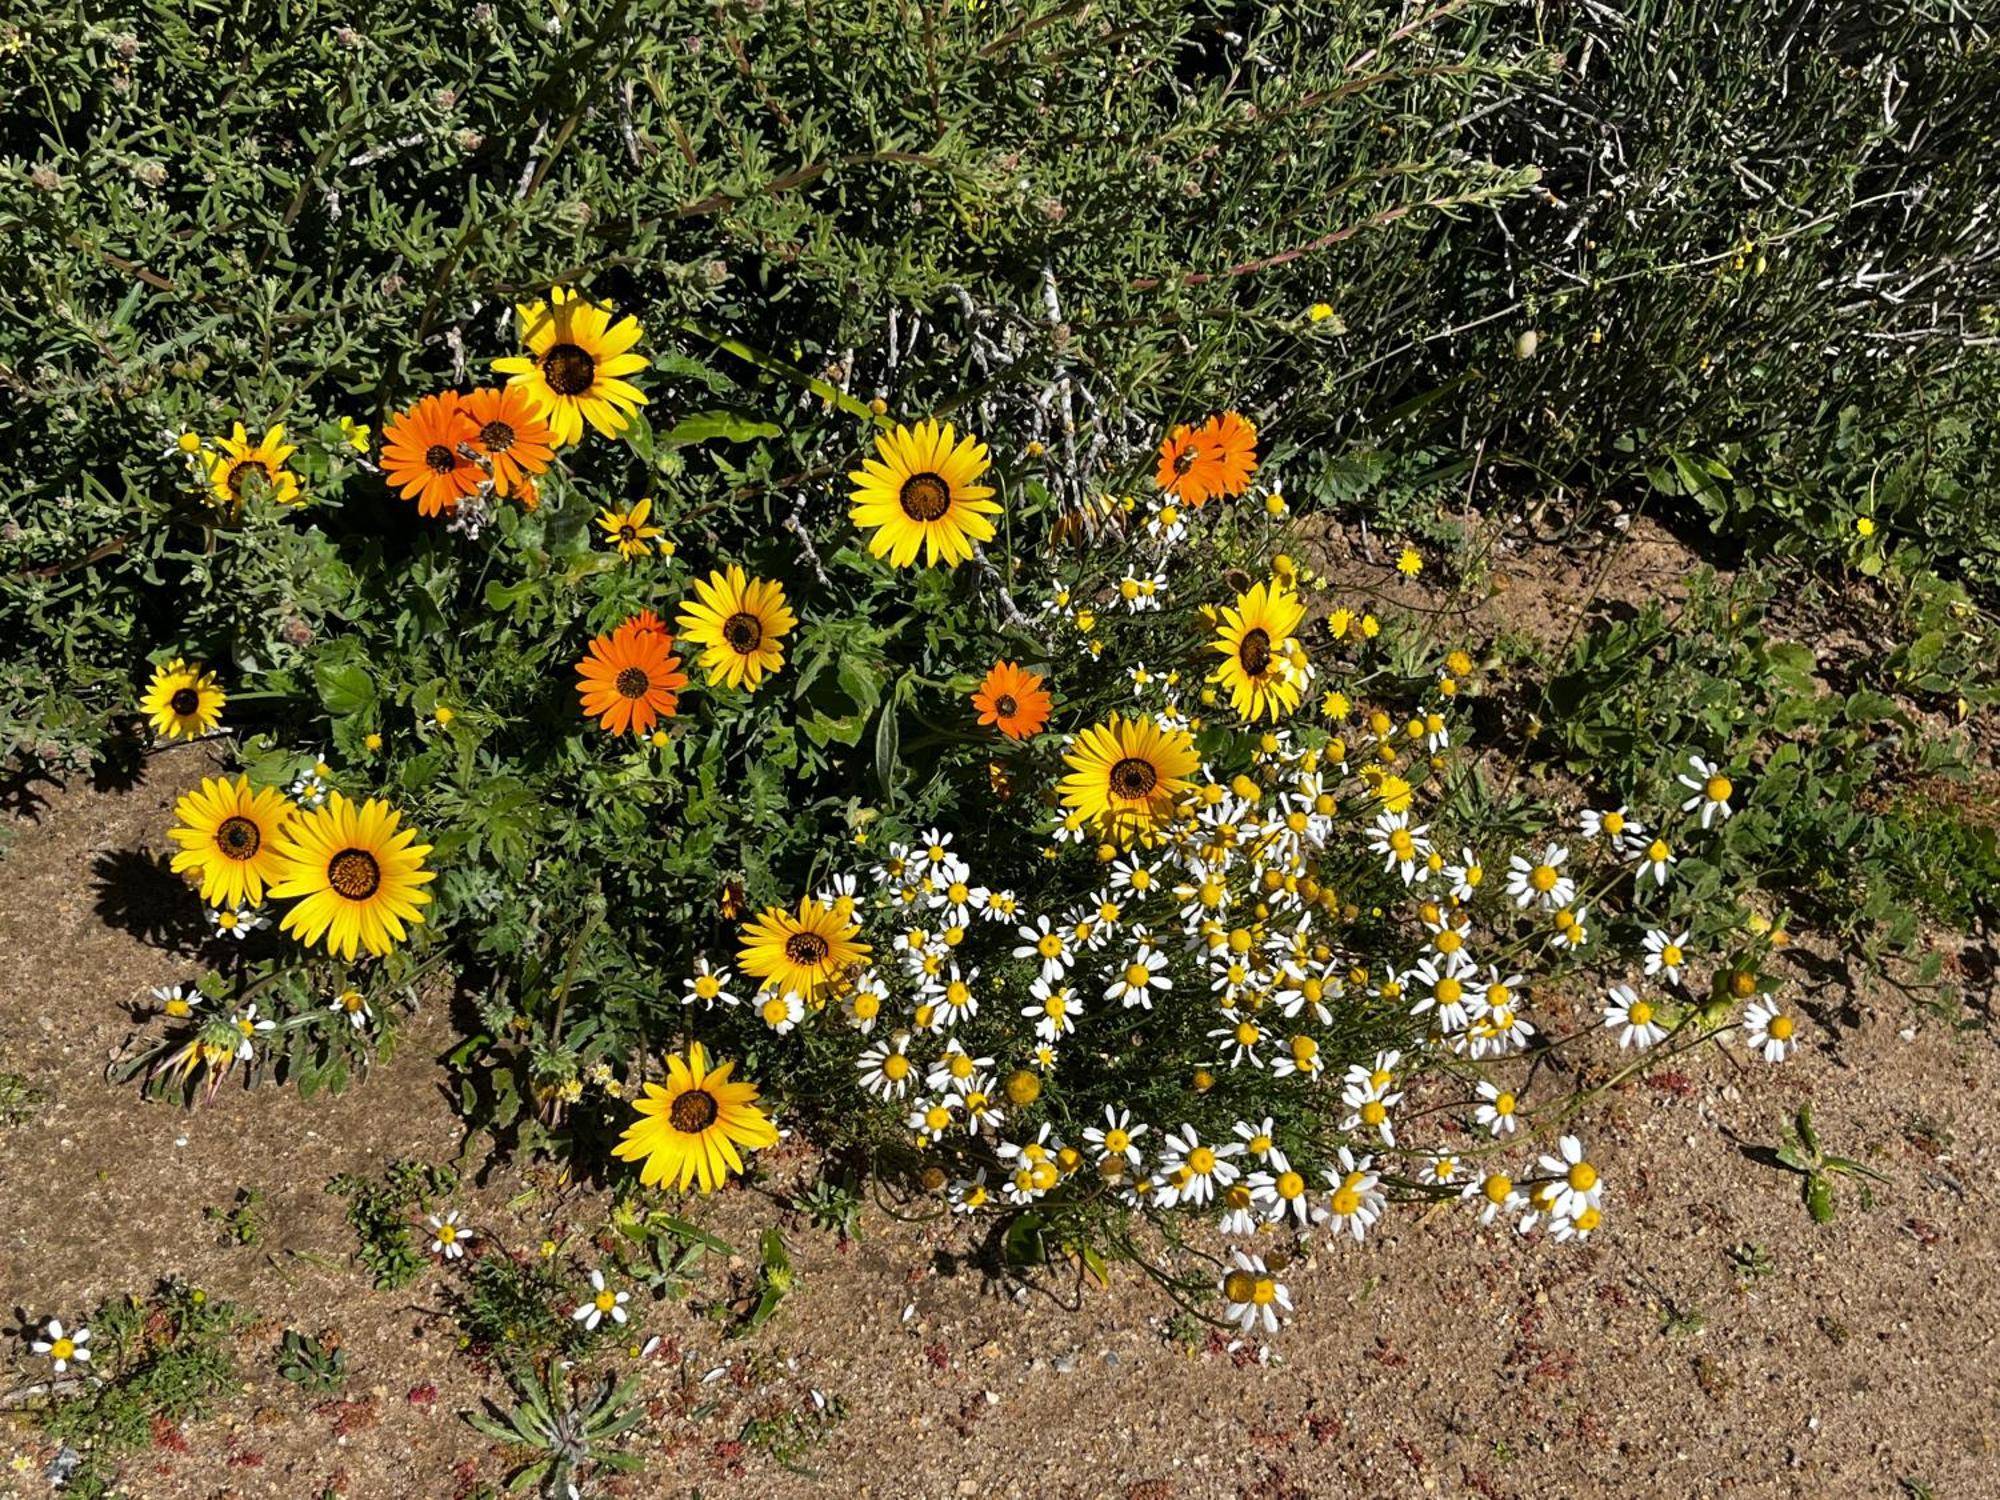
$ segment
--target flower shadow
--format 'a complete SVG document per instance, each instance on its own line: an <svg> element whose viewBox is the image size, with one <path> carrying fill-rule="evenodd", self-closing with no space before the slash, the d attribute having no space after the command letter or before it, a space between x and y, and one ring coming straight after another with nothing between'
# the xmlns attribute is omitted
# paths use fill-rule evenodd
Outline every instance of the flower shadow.
<svg viewBox="0 0 2000 1500"><path fill-rule="evenodd" d="M189 885L170 869L169 856L141 850L111 850L100 853L92 864L95 915L108 926L131 935L147 945L180 955L198 953L207 935L201 909Z"/></svg>

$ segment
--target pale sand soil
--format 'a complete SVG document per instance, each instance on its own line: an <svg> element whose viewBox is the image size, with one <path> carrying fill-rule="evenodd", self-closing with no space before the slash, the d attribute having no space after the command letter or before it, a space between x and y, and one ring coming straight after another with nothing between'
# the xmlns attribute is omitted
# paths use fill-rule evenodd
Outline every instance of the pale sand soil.
<svg viewBox="0 0 2000 1500"><path fill-rule="evenodd" d="M1849 996L1804 959L1792 971L1820 1023L1782 1070L1710 1054L1613 1094L1584 1124L1610 1183L1607 1230L1583 1251L1480 1231L1464 1214L1397 1212L1365 1247L1327 1244L1288 1276L1302 1313L1265 1366L1168 1340L1169 1300L1128 1266L1105 1292L1049 1277L1020 1300L981 1268L979 1237L960 1225L902 1223L871 1207L853 1244L811 1228L768 1193L736 1191L691 1212L736 1246L782 1226L803 1283L762 1334L735 1343L683 1305L643 1303L639 1325L667 1341L643 1375L653 1417L637 1442L647 1473L608 1487L627 1496L1038 1496L1184 1500L1237 1496L1902 1496L1906 1478L1949 1498L2000 1496L2000 1157L1985 1129L2000 1088L2000 1056L1988 1031L1951 1032L1892 990ZM173 796L207 764L200 749L161 755L136 791L52 790L32 818L13 821L0 872L0 1070L23 1074L46 1102L0 1137L0 1289L10 1329L181 1275L257 1315L235 1346L247 1384L217 1416L126 1466L128 1493L144 1497L357 1497L452 1496L507 1472L503 1456L459 1419L500 1384L458 1349L439 1270L400 1293L374 1292L349 1260L354 1241L324 1183L337 1170L376 1172L393 1156L454 1157L461 1133L443 1090L449 1027L435 1012L408 1023L400 1056L343 1096L302 1101L289 1089L225 1090L212 1105L183 1113L102 1077L150 986L192 976L192 963L103 920L94 865L108 854L163 849ZM601 1225L605 1197L537 1169L502 1169L458 1199L488 1238L516 1251ZM1860 1157L1890 1177L1864 1212L1848 1189L1833 1225L1811 1225L1791 1179L1745 1158L1809 1098L1828 1148ZM353 1369L345 1404L301 1395L270 1363L281 1329L340 1327ZM792 1472L737 1441L747 1418L809 1411L814 1390L847 1408ZM266 1193L264 1243L225 1248L201 1213L245 1186ZM0 1416L0 1458L50 1456L29 1422ZM750 1272L718 1268L700 1283L697 1307L741 1291ZM1741 1241L1763 1247L1773 1270L1746 1283L1728 1254ZM0 1465L0 1494L46 1495L45 1482ZM810 1152L780 1153L779 1185L809 1172ZM31 1374L22 1346L5 1337L0 1358Z"/></svg>

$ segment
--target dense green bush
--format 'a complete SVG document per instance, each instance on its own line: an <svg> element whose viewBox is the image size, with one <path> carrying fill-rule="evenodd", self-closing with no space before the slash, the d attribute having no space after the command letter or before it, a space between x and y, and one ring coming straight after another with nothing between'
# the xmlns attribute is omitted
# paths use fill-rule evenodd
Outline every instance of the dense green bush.
<svg viewBox="0 0 2000 1500"><path fill-rule="evenodd" d="M277 626L319 626L330 603L312 558L205 561L211 544L176 499L175 432L379 416L504 337L511 300L568 280L648 311L662 382L652 412L664 432L689 410L786 404L781 436L742 461L694 465L742 491L731 525L755 533L809 502L831 463L820 432L827 386L1012 429L1051 448L1043 482L1073 497L1124 463L1189 389L1249 384L1279 338L1299 352L1324 255L1263 275L1245 265L1424 222L1521 191L1532 173L1482 164L1411 121L1451 119L1479 80L1503 88L1518 59L1481 60L1475 28L1402 35L1369 10L1275 17L1247 41L1200 8L1146 0L1074 14L1069 6L921 12L887 6L484 5L460 28L414 6L236 11L159 3L116 21L69 7L11 27L1 56L8 114L0 202L13 303L0 348L11 400L1 420L10 511L1 620L32 652L10 666L0 713L15 739L86 745L131 696L131 660L194 625L212 656L265 653ZM1410 257L1352 246L1342 258L1379 307L1424 288ZM650 483L639 473L604 473L607 494ZM675 481L689 463L667 451L656 475Z"/></svg>

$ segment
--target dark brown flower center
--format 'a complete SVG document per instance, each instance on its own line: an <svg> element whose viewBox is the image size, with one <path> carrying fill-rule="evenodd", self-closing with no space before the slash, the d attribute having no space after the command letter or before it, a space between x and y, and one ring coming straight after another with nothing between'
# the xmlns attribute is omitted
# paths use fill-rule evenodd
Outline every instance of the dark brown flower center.
<svg viewBox="0 0 2000 1500"><path fill-rule="evenodd" d="M637 540L637 528L629 523L619 526L617 535L620 542L628 543Z"/></svg>
<svg viewBox="0 0 2000 1500"><path fill-rule="evenodd" d="M1261 676L1269 669L1272 659L1269 633L1261 628L1253 628L1244 634L1238 648L1239 661L1243 670L1252 677Z"/></svg>
<svg viewBox="0 0 2000 1500"><path fill-rule="evenodd" d="M763 628L757 616L740 610L726 618L722 627L722 634L728 645L739 654L749 655L758 648L763 638Z"/></svg>
<svg viewBox="0 0 2000 1500"><path fill-rule="evenodd" d="M457 466L456 456L450 447L440 444L433 444L425 450L425 464L430 470L441 475L451 473Z"/></svg>
<svg viewBox="0 0 2000 1500"><path fill-rule="evenodd" d="M479 442L489 453L501 453L510 450L516 440L515 429L507 422L495 420L482 425L479 435Z"/></svg>
<svg viewBox="0 0 2000 1500"><path fill-rule="evenodd" d="M543 356L541 368L546 383L557 395L575 397L591 390L596 378L596 361L586 350L572 343L560 343L552 346Z"/></svg>
<svg viewBox="0 0 2000 1500"><path fill-rule="evenodd" d="M830 952L830 946L824 937L815 932L796 932L787 939L784 949L785 955L792 963L804 967L816 967L826 962Z"/></svg>
<svg viewBox="0 0 2000 1500"><path fill-rule="evenodd" d="M1146 797L1158 785L1159 773L1152 763L1142 758L1128 757L1117 761L1110 770L1109 781L1111 790L1120 797L1135 799Z"/></svg>
<svg viewBox="0 0 2000 1500"><path fill-rule="evenodd" d="M944 516L951 507L951 492L945 480L935 473L923 472L911 476L902 484L899 495L899 503L906 516L917 522L932 522Z"/></svg>
<svg viewBox="0 0 2000 1500"><path fill-rule="evenodd" d="M328 863L328 883L338 895L354 901L363 901L373 896L381 886L381 869L375 857L367 851L356 848L346 848L335 854Z"/></svg>
<svg viewBox="0 0 2000 1500"><path fill-rule="evenodd" d="M200 703L199 693L194 688L183 688L174 692L168 702L173 713L184 717L194 715L198 710Z"/></svg>
<svg viewBox="0 0 2000 1500"><path fill-rule="evenodd" d="M615 680L615 688L619 695L627 699L636 700L644 697L651 687L650 677L646 671L636 666L631 666L620 671Z"/></svg>
<svg viewBox="0 0 2000 1500"><path fill-rule="evenodd" d="M995 710L997 715L1002 718L1011 718L1017 714L1019 706L1016 699L1011 695L1002 694L995 701Z"/></svg>
<svg viewBox="0 0 2000 1500"><path fill-rule="evenodd" d="M237 860L248 860L257 853L261 845L261 831L254 821L240 815L231 815L218 825L215 836L216 846L225 856Z"/></svg>
<svg viewBox="0 0 2000 1500"><path fill-rule="evenodd" d="M670 1106L669 1115L670 1122L677 1131L688 1134L698 1134L714 1123L719 1116L719 1105L715 1098L705 1090L693 1089L678 1095Z"/></svg>
<svg viewBox="0 0 2000 1500"><path fill-rule="evenodd" d="M269 479L269 470L261 460L249 459L239 459L232 463L226 477L226 484L232 495L240 498L244 484L250 472L254 471L263 472Z"/></svg>
<svg viewBox="0 0 2000 1500"><path fill-rule="evenodd" d="M1199 457L1195 446L1191 441L1177 453L1172 462L1173 472L1178 476L1185 476Z"/></svg>

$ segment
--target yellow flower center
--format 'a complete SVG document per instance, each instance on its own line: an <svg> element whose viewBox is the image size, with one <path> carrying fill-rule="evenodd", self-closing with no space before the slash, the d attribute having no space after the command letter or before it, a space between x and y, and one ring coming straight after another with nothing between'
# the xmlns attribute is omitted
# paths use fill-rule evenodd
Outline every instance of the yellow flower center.
<svg viewBox="0 0 2000 1500"><path fill-rule="evenodd" d="M1150 979L1150 971L1146 965L1138 963L1131 963L1125 970L1125 981L1128 987L1144 987Z"/></svg>
<svg viewBox="0 0 2000 1500"><path fill-rule="evenodd" d="M1535 866L1530 875L1530 884L1536 892L1546 893L1554 888L1559 878L1559 873L1555 867L1547 864Z"/></svg>
<svg viewBox="0 0 2000 1500"><path fill-rule="evenodd" d="M1364 1103L1358 1113L1363 1124L1372 1128L1381 1125L1387 1117L1387 1107L1379 1100L1370 1099Z"/></svg>
<svg viewBox="0 0 2000 1500"><path fill-rule="evenodd" d="M1628 1008L1628 1018L1631 1024L1642 1027L1650 1023L1654 1014L1654 1008L1646 1001L1634 1001Z"/></svg>
<svg viewBox="0 0 2000 1500"><path fill-rule="evenodd" d="M1615 812L1604 814L1601 820L1601 827L1604 832L1615 836L1622 833L1626 825L1626 820L1622 813Z"/></svg>
<svg viewBox="0 0 2000 1500"><path fill-rule="evenodd" d="M1351 1186L1344 1184L1332 1194L1330 1202L1333 1213L1340 1217L1350 1217L1357 1213L1361 1205L1360 1193Z"/></svg>
<svg viewBox="0 0 2000 1500"><path fill-rule="evenodd" d="M1668 944L1663 947L1660 956L1663 964L1667 967L1680 967L1684 961L1683 951L1678 945Z"/></svg>
<svg viewBox="0 0 2000 1500"><path fill-rule="evenodd" d="M1511 1092L1502 1092L1493 1100L1493 1107L1497 1114L1503 1117L1508 1117L1514 1114L1517 1107L1516 1095Z"/></svg>
<svg viewBox="0 0 2000 1500"><path fill-rule="evenodd" d="M67 1361L75 1354L76 1346L73 1340L67 1337L62 1337L53 1341L50 1347L49 1353L52 1360Z"/></svg>
<svg viewBox="0 0 2000 1500"><path fill-rule="evenodd" d="M1444 976L1439 979L1434 990L1435 997L1440 1005L1455 1005L1462 999L1464 987L1462 981L1452 976Z"/></svg>
<svg viewBox="0 0 2000 1500"><path fill-rule="evenodd" d="M880 1070L887 1080L899 1082L907 1078L911 1069L911 1061L903 1054L893 1054L883 1059Z"/></svg>
<svg viewBox="0 0 2000 1500"><path fill-rule="evenodd" d="M1772 1018L1767 1025L1767 1034L1778 1041L1788 1041L1794 1034L1795 1027L1791 1017L1779 1015Z"/></svg>
<svg viewBox="0 0 2000 1500"><path fill-rule="evenodd" d="M1598 1174L1589 1162L1578 1162L1571 1166L1566 1175L1567 1184L1573 1191L1586 1192L1593 1188L1598 1182Z"/></svg>
<svg viewBox="0 0 2000 1500"><path fill-rule="evenodd" d="M1217 1164L1217 1159L1213 1150L1204 1146L1197 1146L1187 1157L1187 1167L1193 1173L1205 1176L1213 1172Z"/></svg>
<svg viewBox="0 0 2000 1500"><path fill-rule="evenodd" d="M1503 1204L1513 1193L1513 1184L1511 1178L1503 1174L1491 1174L1483 1181L1481 1190L1484 1197L1491 1203L1496 1205Z"/></svg>
<svg viewBox="0 0 2000 1500"><path fill-rule="evenodd" d="M1707 779L1704 788L1704 794L1708 800L1719 803L1727 800L1733 793L1732 783L1727 777L1716 775Z"/></svg>
<svg viewBox="0 0 2000 1500"><path fill-rule="evenodd" d="M607 1289L596 1292L593 1301L594 1306L601 1312L608 1313L614 1309L617 1301L615 1293Z"/></svg>

